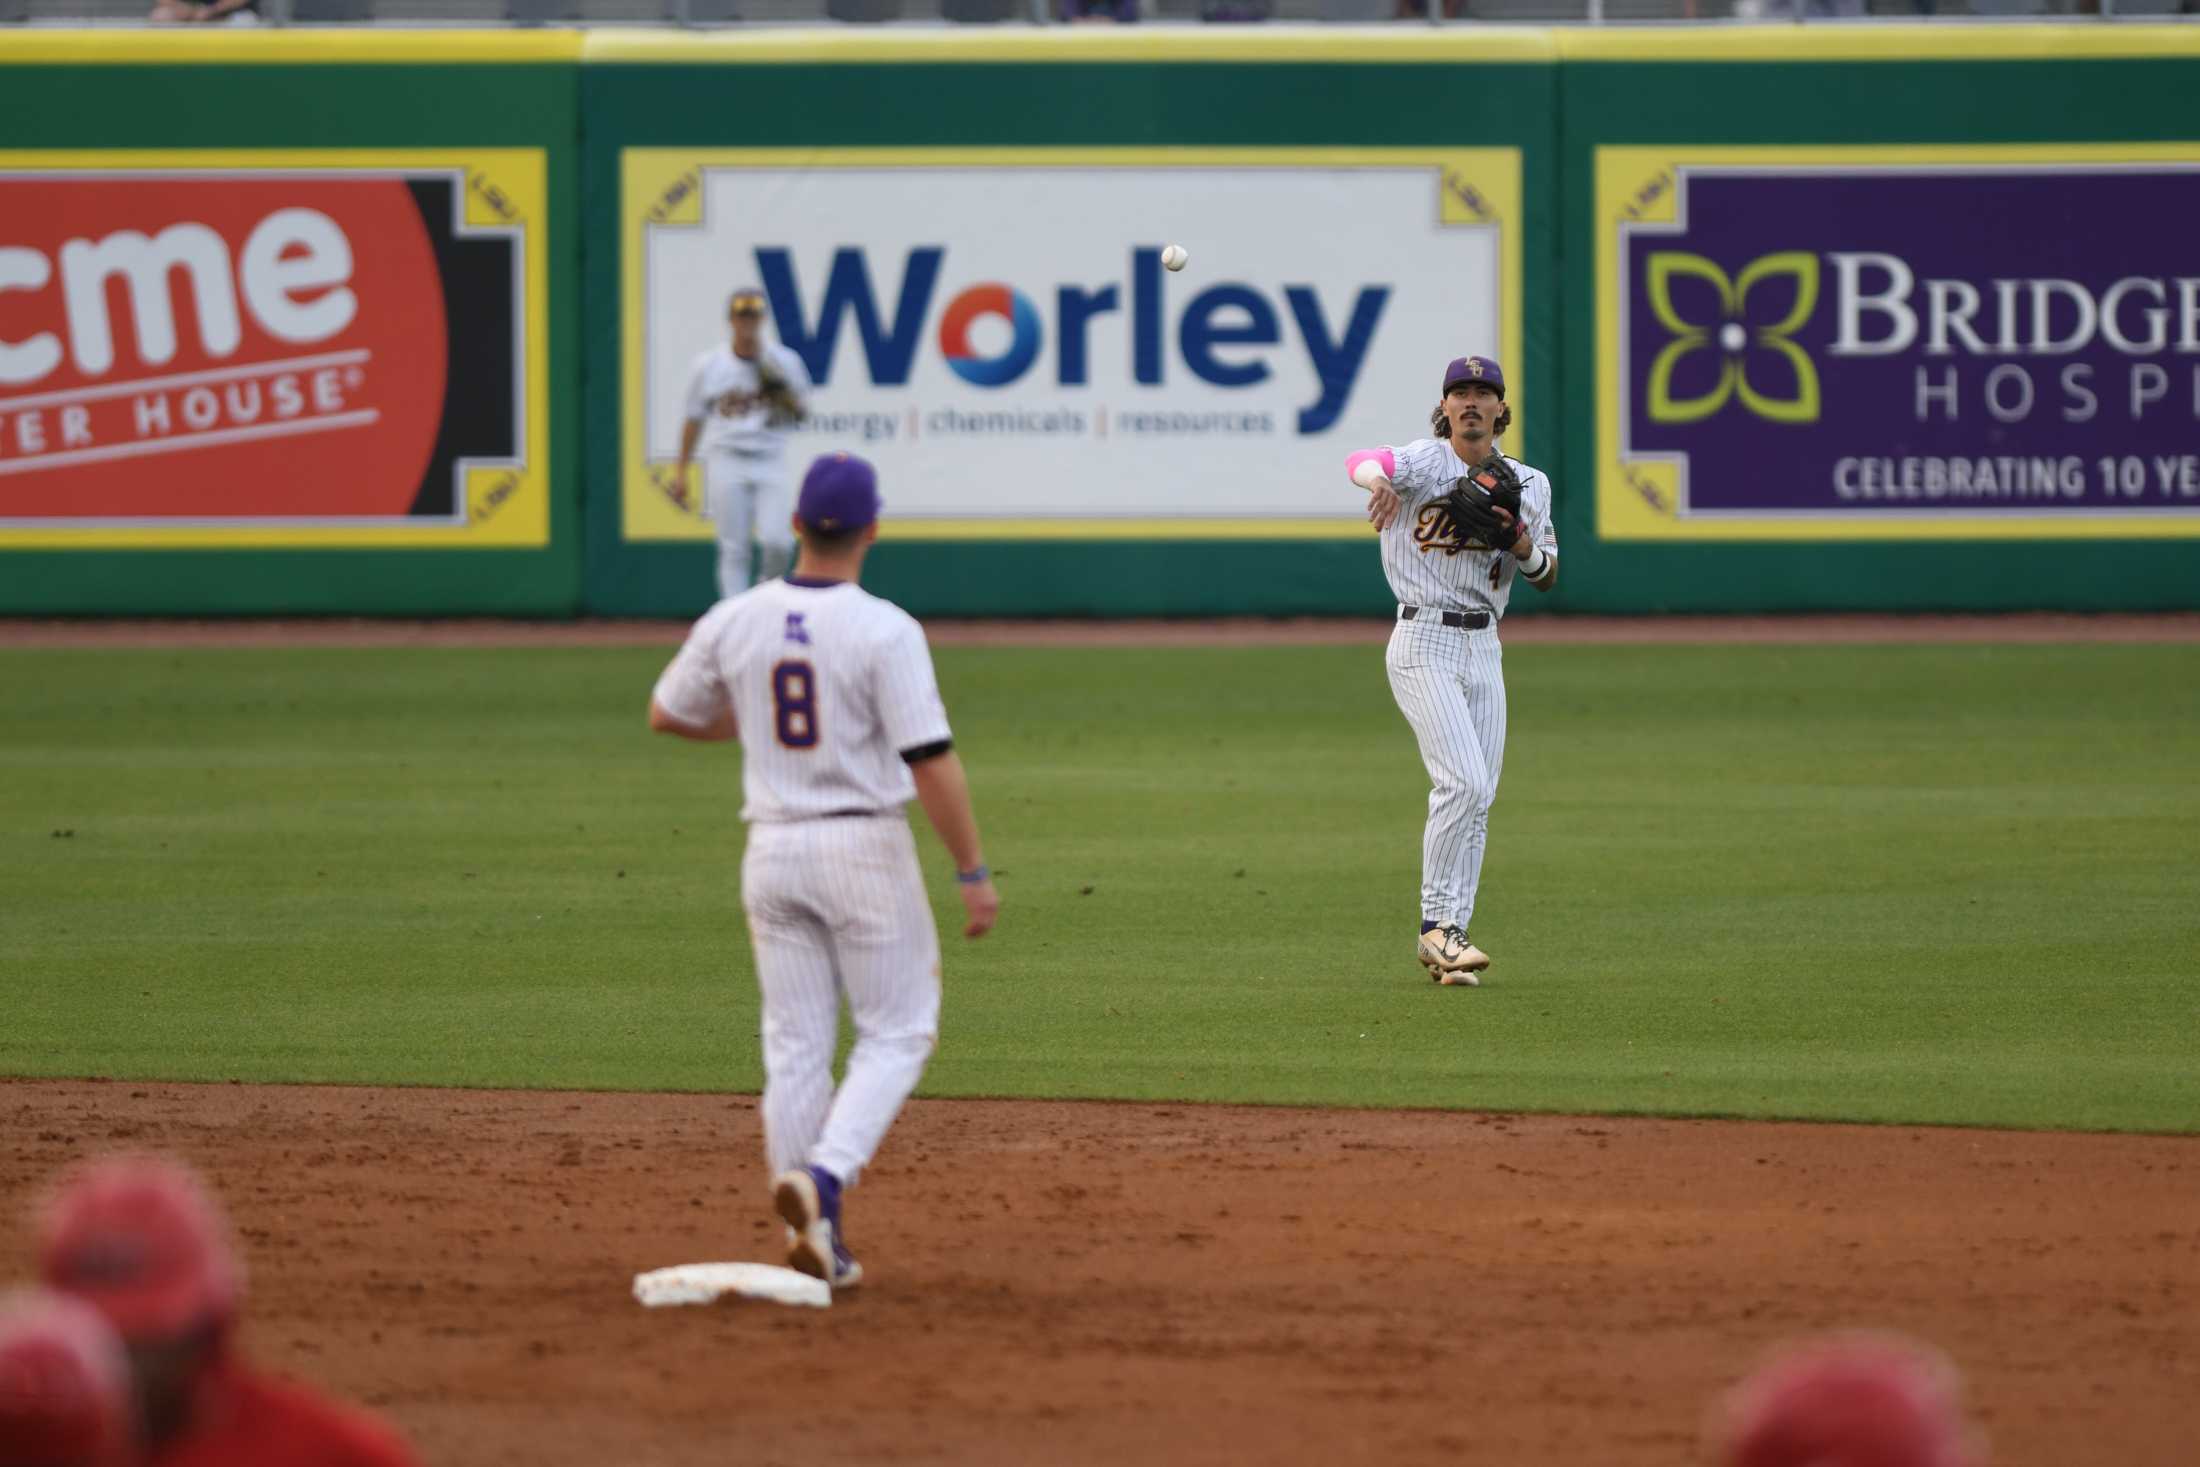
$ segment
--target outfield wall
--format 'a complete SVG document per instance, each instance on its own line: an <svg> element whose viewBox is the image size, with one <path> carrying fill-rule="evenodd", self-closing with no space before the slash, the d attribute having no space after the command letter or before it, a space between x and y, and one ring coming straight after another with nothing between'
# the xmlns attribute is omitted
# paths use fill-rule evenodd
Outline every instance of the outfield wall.
<svg viewBox="0 0 2200 1467"><path fill-rule="evenodd" d="M0 253L0 435L0 611L51 613L571 614L579 605L580 404L576 35L552 33L183 34L28 30L0 36Z"/></svg>
<svg viewBox="0 0 2200 1467"><path fill-rule="evenodd" d="M2200 607L2200 272L2178 255L2200 221L2200 136L2180 102L2200 80L2200 35L2175 27L1826 27L1686 31L1458 29L611 31L0 34L0 612L690 614L711 596L710 529L673 477L686 363L718 338L725 290L756 283L819 386L797 453L852 446L882 463L892 515L873 583L926 615L1380 614L1389 599L1340 463L1347 448L1416 436L1449 356L1501 355L1519 420L1507 446L1553 474L1566 574L1538 611ZM1182 275L1159 268L1164 243L1192 250Z"/></svg>
<svg viewBox="0 0 2200 1467"><path fill-rule="evenodd" d="M2190 104L2200 37L2189 30L2089 26L1876 28L1816 26L1700 36L1572 34L1560 69L1564 253L1557 306L1563 321L1568 606L1586 609L2156 609L2200 604L2200 322L2149 340L2148 307L2175 313L2182 280L2200 271L2175 239L2200 222L2200 131ZM2165 299L2126 290L2115 328L2078 343L2082 293L2098 304L2121 280L2153 278ZM2038 106L2038 88L2067 75L2069 105ZM2039 335L2031 282L2042 282L2051 309ZM1741 352L1716 350L1727 322L1743 327ZM1975 296L1970 335L1947 324Z"/></svg>

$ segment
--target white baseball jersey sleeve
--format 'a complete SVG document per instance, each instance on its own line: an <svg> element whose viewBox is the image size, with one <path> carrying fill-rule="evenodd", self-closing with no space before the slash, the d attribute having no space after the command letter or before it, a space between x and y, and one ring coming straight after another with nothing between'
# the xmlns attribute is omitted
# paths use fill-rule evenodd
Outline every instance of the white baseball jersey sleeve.
<svg viewBox="0 0 2200 1467"><path fill-rule="evenodd" d="M735 715L743 751L744 821L769 823L857 813L891 813L914 798L916 788L903 753L947 743L951 733L923 629L908 613L848 582L810 582L791 578L765 582L712 608L696 625L655 688L656 703L681 722L702 728L728 707Z"/></svg>
<svg viewBox="0 0 2200 1467"><path fill-rule="evenodd" d="M1500 619L1504 613L1518 564L1507 547L1490 547L1457 534L1442 501L1456 481L1470 471L1445 439L1424 438L1391 450L1397 467L1391 481L1403 504L1399 514L1379 536L1382 564L1391 589L1399 602L1438 610L1485 611ZM1546 474L1507 455L1522 482L1522 514L1534 543L1553 557L1559 552L1552 515L1552 487Z"/></svg>
<svg viewBox="0 0 2200 1467"><path fill-rule="evenodd" d="M703 422L701 446L705 451L735 453L754 457L775 456L785 451L786 433L771 423L769 411L758 396L762 380L756 363L736 356L728 345L719 345L695 358L683 412L687 420ZM780 342L764 342L759 352L791 386L797 402L806 408L812 385L800 356Z"/></svg>

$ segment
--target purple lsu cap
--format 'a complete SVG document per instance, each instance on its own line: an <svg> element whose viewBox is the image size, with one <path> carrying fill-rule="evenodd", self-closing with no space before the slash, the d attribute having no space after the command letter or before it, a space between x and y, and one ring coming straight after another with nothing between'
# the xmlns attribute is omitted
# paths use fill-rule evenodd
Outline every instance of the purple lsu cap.
<svg viewBox="0 0 2200 1467"><path fill-rule="evenodd" d="M1480 356L1468 356L1452 360L1446 370L1440 395L1448 394L1453 387L1465 383L1482 383L1491 387L1501 399L1505 396L1505 384L1502 369L1494 359Z"/></svg>
<svg viewBox="0 0 2200 1467"><path fill-rule="evenodd" d="M805 526L828 533L845 533L863 528L876 520L881 506L875 469L866 461L842 451L818 457L804 475L797 506L797 517Z"/></svg>

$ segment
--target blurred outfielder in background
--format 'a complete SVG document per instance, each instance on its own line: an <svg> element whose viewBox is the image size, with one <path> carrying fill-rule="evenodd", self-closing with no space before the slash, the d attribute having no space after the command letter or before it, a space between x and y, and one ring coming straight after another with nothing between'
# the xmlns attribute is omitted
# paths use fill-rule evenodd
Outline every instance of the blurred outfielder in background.
<svg viewBox="0 0 2200 1467"><path fill-rule="evenodd" d="M794 540L789 521L793 507L785 430L805 416L810 382L800 357L780 342L765 340L766 298L760 290L743 287L728 299L729 342L698 355L688 383L675 488L689 494L689 466L700 446L703 453L704 513L715 525L718 542L717 581L719 597L735 596L749 586L751 542L758 548L758 580L769 580L784 573L792 559Z"/></svg>

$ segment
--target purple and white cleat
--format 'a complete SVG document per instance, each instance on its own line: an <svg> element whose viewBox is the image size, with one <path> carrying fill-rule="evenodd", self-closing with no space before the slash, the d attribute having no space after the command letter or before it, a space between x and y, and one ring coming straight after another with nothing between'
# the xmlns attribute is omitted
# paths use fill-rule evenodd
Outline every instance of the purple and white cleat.
<svg viewBox="0 0 2200 1467"><path fill-rule="evenodd" d="M841 1183L829 1172L813 1165L783 1172L773 1181L776 1210L791 1231L786 1264L800 1273L824 1280L835 1290L855 1287L862 1279L862 1269L840 1237Z"/></svg>

